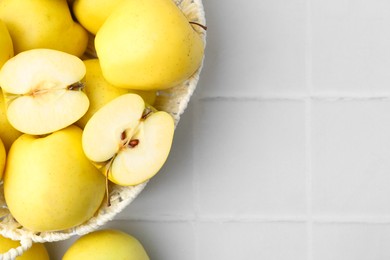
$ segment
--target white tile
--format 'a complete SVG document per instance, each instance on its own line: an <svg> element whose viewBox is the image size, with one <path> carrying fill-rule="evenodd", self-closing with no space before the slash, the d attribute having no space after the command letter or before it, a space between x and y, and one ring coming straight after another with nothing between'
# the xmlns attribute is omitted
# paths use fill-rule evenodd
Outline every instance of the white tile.
<svg viewBox="0 0 390 260"><path fill-rule="evenodd" d="M179 259L192 260L196 260L195 245L195 230L192 223L186 222L165 222L121 221L114 221L107 224L104 228L112 228L121 230L130 234L137 238L143 245L150 258L150 259L167 260Z"/></svg>
<svg viewBox="0 0 390 260"><path fill-rule="evenodd" d="M199 85L202 95L207 96L247 96L267 94L296 94L305 90L305 44L306 22L306 0L264 0L260 1L252 0L243 2L233 1L221 1L204 0L208 29L205 67L201 75L201 81Z"/></svg>
<svg viewBox="0 0 390 260"><path fill-rule="evenodd" d="M199 259L206 260L225 259L223 260L252 259L280 260L293 259L302 260L306 259L307 240L306 237L306 225L298 223L243 223L230 222L226 223L199 223Z"/></svg>
<svg viewBox="0 0 390 260"><path fill-rule="evenodd" d="M313 260L333 260L338 259L349 260L386 260L390 259L390 249L389 245L390 241L390 225L386 225L350 224L318 224L313 226Z"/></svg>
<svg viewBox="0 0 390 260"><path fill-rule="evenodd" d="M137 219L145 217L160 218L181 218L187 216L193 216L194 212L193 195L193 144L192 137L194 112L192 102L191 102L183 115L176 129L172 148L167 161L159 173L150 180L146 187L137 198L116 217L118 219Z"/></svg>
<svg viewBox="0 0 390 260"><path fill-rule="evenodd" d="M390 177L389 173L390 165L390 113L390 101L375 101L316 102L313 105L312 114L313 120L312 124L313 194L313 212L318 215L365 216L385 216L390 214Z"/></svg>
<svg viewBox="0 0 390 260"><path fill-rule="evenodd" d="M205 216L234 217L280 214L301 214L305 212L305 155L304 146L305 142L304 133L304 103L297 101L267 101L219 99L215 100L206 100L200 103L199 120L197 127L195 147L195 168L199 178L199 199L200 215Z"/></svg>
<svg viewBox="0 0 390 260"><path fill-rule="evenodd" d="M166 260L178 259L195 260L195 232L192 224L185 222L168 222L130 221L114 220L101 227L101 229L118 229L131 235L138 239L144 247L146 251L151 259ZM51 258L51 260L60 260L66 251L79 236L75 236L68 240L46 244Z"/></svg>
<svg viewBox="0 0 390 260"><path fill-rule="evenodd" d="M357 1L341 0L313 0L311 5L312 9L312 37L313 89L315 93L336 95L357 94L381 95L390 93L390 74L388 70L390 65L390 31L387 27L390 22L390 2L381 0L361 0Z"/></svg>

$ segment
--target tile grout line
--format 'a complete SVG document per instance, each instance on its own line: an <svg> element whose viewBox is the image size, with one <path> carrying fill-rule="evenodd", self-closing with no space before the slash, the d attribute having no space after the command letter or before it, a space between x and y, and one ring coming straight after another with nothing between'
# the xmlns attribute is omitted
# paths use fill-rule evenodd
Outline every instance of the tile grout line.
<svg viewBox="0 0 390 260"><path fill-rule="evenodd" d="M287 216L283 215L261 216L246 216L236 217L207 216L197 217L184 215L182 216L167 216L163 217L154 215L148 216L140 215L142 216L136 216L129 218L119 218L112 221L154 222L167 223L173 222L188 223L195 223L193 222L202 223L305 223L307 224L309 220L308 215L304 216ZM336 216L311 216L311 222L317 224L357 224L380 225L390 225L390 216L380 217L374 217L348 216L344 217Z"/></svg>
<svg viewBox="0 0 390 260"><path fill-rule="evenodd" d="M307 260L313 260L313 218L312 207L313 202L312 195L313 191L312 182L312 114L312 94L313 90L312 71L312 23L311 25L312 17L312 13L311 0L307 0L306 5L306 18L305 61L306 87L308 96L305 100L305 163L306 185L306 197L307 217L306 221L307 233Z"/></svg>
<svg viewBox="0 0 390 260"><path fill-rule="evenodd" d="M256 96L243 96L239 97L227 96L216 96L202 97L198 100L205 101L220 101L218 100L227 101L305 101L309 99L313 101L333 102L364 101L371 101L375 100L380 101L390 101L390 94L376 95L366 95L362 94L356 95L351 94L349 95L341 95L337 96L325 94L321 95L284 95L280 94L276 95L268 94Z"/></svg>
<svg viewBox="0 0 390 260"><path fill-rule="evenodd" d="M313 188L312 187L312 142L312 132L311 125L312 117L311 113L312 107L311 99L307 99L305 106L306 106L305 111L305 157L306 163L305 167L306 175L306 198L307 216L306 220L307 226L307 260L313 260L313 218L312 208L313 204L312 193Z"/></svg>

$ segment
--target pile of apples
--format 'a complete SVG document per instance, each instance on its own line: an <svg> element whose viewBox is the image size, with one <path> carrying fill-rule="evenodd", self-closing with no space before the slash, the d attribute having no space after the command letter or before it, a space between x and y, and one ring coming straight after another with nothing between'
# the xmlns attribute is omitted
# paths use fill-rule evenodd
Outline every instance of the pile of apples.
<svg viewBox="0 0 390 260"><path fill-rule="evenodd" d="M202 25L189 21L172 0L0 0L0 125L0 177L3 181L5 201L11 214L23 227L35 232L64 230L80 225L92 217L104 201L109 181L117 185L132 186L145 182L155 175L165 163L171 148L174 132L174 120L169 113L156 110L153 106L158 91L171 88L184 81L197 71L201 64L204 52L204 42L194 27ZM88 41L92 42L97 56L91 60L86 54Z"/></svg>

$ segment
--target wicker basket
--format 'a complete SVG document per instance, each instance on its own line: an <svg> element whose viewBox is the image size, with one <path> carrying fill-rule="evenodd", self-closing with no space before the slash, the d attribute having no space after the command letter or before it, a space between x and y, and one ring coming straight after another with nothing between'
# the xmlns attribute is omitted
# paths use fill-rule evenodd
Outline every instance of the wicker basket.
<svg viewBox="0 0 390 260"><path fill-rule="evenodd" d="M94 217L93 217L83 224L70 229L54 232L33 232L24 228L14 219L8 210L3 195L3 187L1 182L0 187L0 235L11 239L20 241L20 246L0 255L0 260L9 259L13 259L20 255L31 247L33 242L44 243L65 240L76 235L84 235L97 229L111 220L137 197L138 194L143 190L147 183L129 187L123 187L113 184L110 188L110 194L111 206L108 207L104 202ZM155 106L158 110L162 110L170 113L175 120L175 125L177 125L197 85L202 65L193 76L181 84L167 90L159 91L156 101ZM176 0L174 1L187 17L189 21L205 24L205 17L202 0ZM93 45L93 38L89 47L86 53L91 57L96 57ZM193 26L202 37L206 43L206 33L201 27Z"/></svg>

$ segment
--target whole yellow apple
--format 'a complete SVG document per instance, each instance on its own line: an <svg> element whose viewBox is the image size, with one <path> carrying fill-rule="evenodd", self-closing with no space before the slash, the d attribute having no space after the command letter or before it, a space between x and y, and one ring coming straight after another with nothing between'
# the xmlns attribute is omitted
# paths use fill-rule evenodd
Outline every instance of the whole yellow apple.
<svg viewBox="0 0 390 260"><path fill-rule="evenodd" d="M46 48L60 50L80 57L86 49L88 41L88 33L81 25L73 21L68 5L67 0L2 0L0 3L0 17L5 23L11 36L13 42L15 54L19 53L23 51L38 48Z"/></svg>
<svg viewBox="0 0 390 260"><path fill-rule="evenodd" d="M77 121L76 123L79 127L84 128L86 124L93 114L108 102L121 95L128 93L128 90L120 88L115 87L108 83L103 77L98 59L83 60L86 68L86 73L84 77L81 82L84 84L84 90L90 102L89 107L87 111L82 118Z"/></svg>
<svg viewBox="0 0 390 260"><path fill-rule="evenodd" d="M63 258L63 260L77 260L81 259L86 260L100 260L115 259L138 260L148 260L150 259L141 243L134 237L128 234L118 230L110 230L101 230L90 233L81 237L68 249Z"/></svg>
<svg viewBox="0 0 390 260"><path fill-rule="evenodd" d="M67 229L83 223L94 215L101 204L105 193L105 178L90 162L83 153L81 141L82 135L82 130L74 125L45 136L34 136L26 134L19 137L13 144L8 154L6 169L4 175L4 192L5 200L12 215L23 226L33 231L53 231Z"/></svg>
<svg viewBox="0 0 390 260"><path fill-rule="evenodd" d="M101 69L100 64L98 59L89 59L84 61L86 69L86 74L82 81L81 81L84 85L84 91L87 95L90 103L88 110L81 119L79 119L76 123L79 127L84 128L89 119L102 107L110 101L124 94L129 93L134 93L140 95L144 100L144 101L152 106L156 99L156 91L150 91L130 90L116 87L107 82L104 78Z"/></svg>
<svg viewBox="0 0 390 260"><path fill-rule="evenodd" d="M8 151L12 144L22 133L14 128L9 122L7 118L6 111L6 106L4 100L3 94L1 88L0 91L0 126L1 124L0 131L0 137L2 140L5 147L6 151Z"/></svg>
<svg viewBox="0 0 390 260"><path fill-rule="evenodd" d="M172 87L190 77L200 66L204 51L204 44L200 36L194 29L183 13L172 0L127 0L120 3L110 15L96 35L95 44L97 55L100 60L102 71L106 80L115 86L132 89L147 90L160 90Z"/></svg>
<svg viewBox="0 0 390 260"><path fill-rule="evenodd" d="M122 0L109 0L111 1L103 0L75 0L73 4L73 11L77 19L83 27L87 29L91 33L95 35L107 18L115 8Z"/></svg>
<svg viewBox="0 0 390 260"><path fill-rule="evenodd" d="M6 152L5 148L1 139L0 140L0 181L2 178L5 167L6 159Z"/></svg>
<svg viewBox="0 0 390 260"><path fill-rule="evenodd" d="M11 58L14 54L12 40L10 36L7 28L5 24L1 19L0 21L0 69L7 60Z"/></svg>
<svg viewBox="0 0 390 260"><path fill-rule="evenodd" d="M44 245L45 244L38 243L34 243L30 249L29 249L20 256L15 258L17 259L15 260L50 260L49 255ZM17 247L21 245L18 241L14 241L10 239L0 236L0 254L8 251L12 248L16 248Z"/></svg>
<svg viewBox="0 0 390 260"><path fill-rule="evenodd" d="M158 91L152 90L139 90L129 89L128 93L132 93L140 95L148 106L152 106L155 104L157 97L157 95Z"/></svg>

